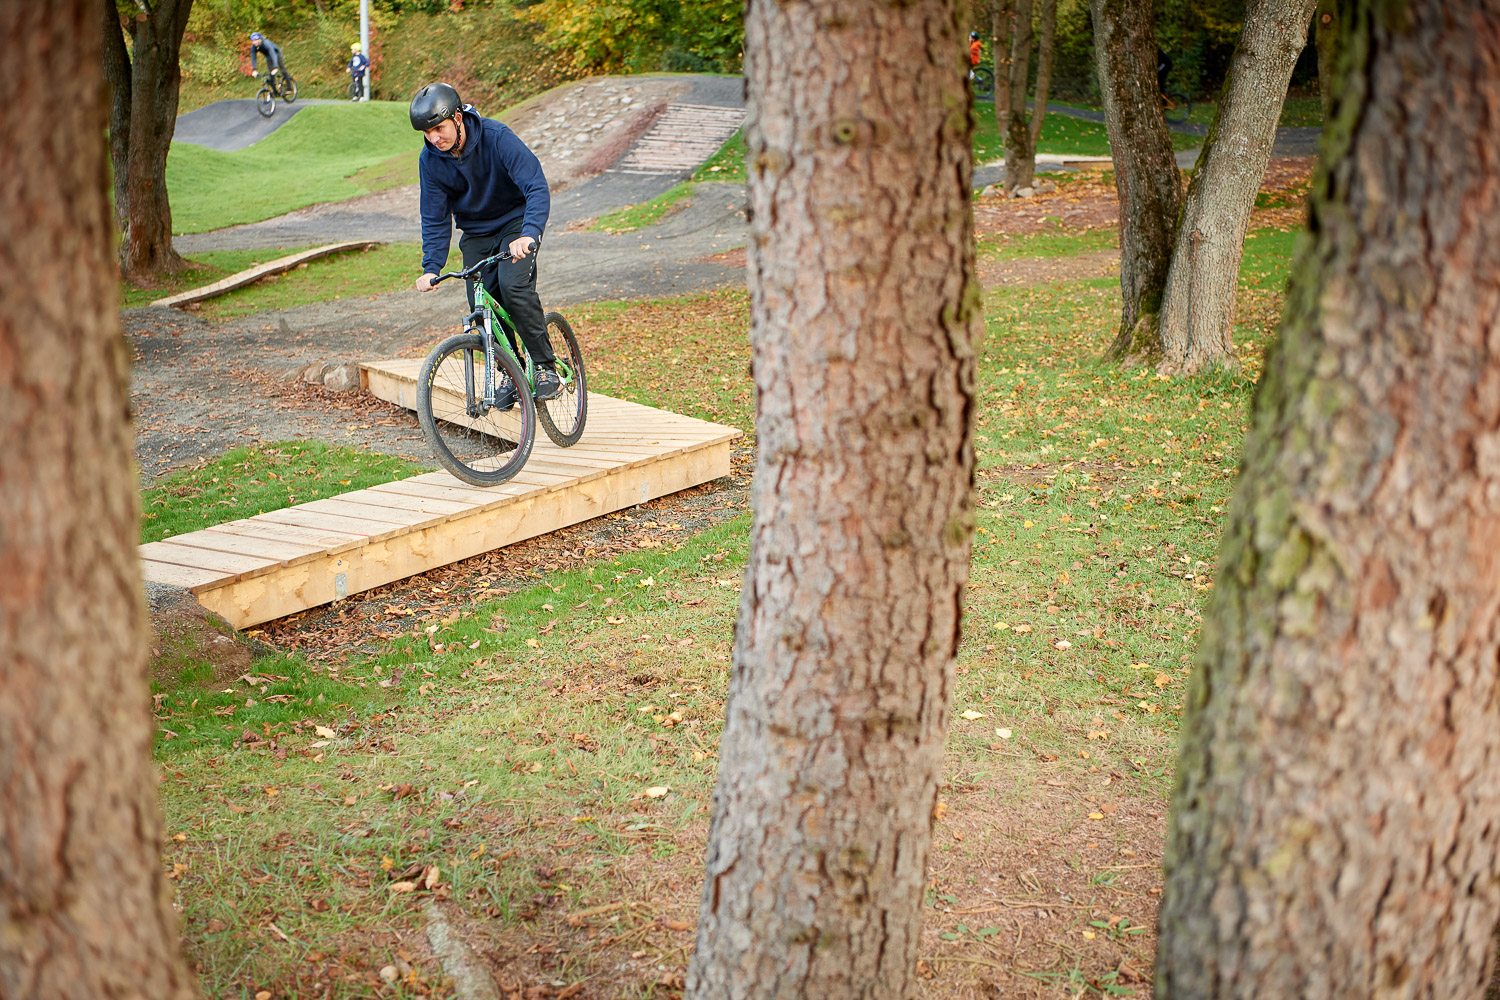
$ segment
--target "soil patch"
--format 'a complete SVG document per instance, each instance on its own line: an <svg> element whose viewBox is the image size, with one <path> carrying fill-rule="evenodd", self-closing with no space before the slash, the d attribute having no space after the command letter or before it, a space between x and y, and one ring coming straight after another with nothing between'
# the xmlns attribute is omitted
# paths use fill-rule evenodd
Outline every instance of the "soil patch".
<svg viewBox="0 0 1500 1000"><path fill-rule="evenodd" d="M980 260L977 270L981 286L986 290L998 287L1027 286L1117 275L1119 270L1119 252L1114 250L1072 256L995 261L991 260Z"/></svg>

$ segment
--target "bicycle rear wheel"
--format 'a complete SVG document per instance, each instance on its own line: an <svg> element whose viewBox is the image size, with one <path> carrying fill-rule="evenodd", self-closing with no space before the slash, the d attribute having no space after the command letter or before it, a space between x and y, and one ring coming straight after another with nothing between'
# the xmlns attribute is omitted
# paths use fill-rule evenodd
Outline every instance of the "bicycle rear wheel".
<svg viewBox="0 0 1500 1000"><path fill-rule="evenodd" d="M524 466L533 448L536 425L536 408L528 391L520 392L514 408L504 412L485 407L483 399L484 377L484 346L480 335L467 333L448 338L430 353L418 375L416 409L423 434L442 466L460 480L478 486L496 486L513 478ZM525 378L515 360L502 348L496 347L497 376L509 376L513 385L526 386Z"/></svg>
<svg viewBox="0 0 1500 1000"><path fill-rule="evenodd" d="M1191 112L1191 103L1187 95L1174 91L1162 94L1163 117L1168 124L1179 124L1187 120Z"/></svg>
<svg viewBox="0 0 1500 1000"><path fill-rule="evenodd" d="M282 96L287 103L291 103L296 100L297 92L297 86L295 80L288 74L283 71L281 87Z"/></svg>
<svg viewBox="0 0 1500 1000"><path fill-rule="evenodd" d="M559 312L546 312L546 330L552 350L556 358L556 370L562 384L558 395L537 404L538 420L550 439L560 447L569 447L577 443L582 435L587 417L587 382L582 352L571 326Z"/></svg>
<svg viewBox="0 0 1500 1000"><path fill-rule="evenodd" d="M274 114L275 108L275 101L269 86L263 86L259 91L257 95L257 109L260 115L264 117L270 117Z"/></svg>
<svg viewBox="0 0 1500 1000"><path fill-rule="evenodd" d="M970 87L974 96L978 98L988 98L994 91L994 76L991 70L982 66L976 66L971 69L970 80Z"/></svg>

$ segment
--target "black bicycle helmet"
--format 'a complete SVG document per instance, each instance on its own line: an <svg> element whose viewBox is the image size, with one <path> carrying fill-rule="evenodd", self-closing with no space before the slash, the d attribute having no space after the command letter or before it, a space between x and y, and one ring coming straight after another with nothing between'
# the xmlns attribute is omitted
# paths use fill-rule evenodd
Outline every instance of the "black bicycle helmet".
<svg viewBox="0 0 1500 1000"><path fill-rule="evenodd" d="M980 36L977 31L971 31L969 36L971 40L978 40Z"/></svg>
<svg viewBox="0 0 1500 1000"><path fill-rule="evenodd" d="M433 83L421 88L412 99L409 110L410 121L414 130L425 131L435 127L445 120L453 118L459 113L462 103L456 89L445 83Z"/></svg>

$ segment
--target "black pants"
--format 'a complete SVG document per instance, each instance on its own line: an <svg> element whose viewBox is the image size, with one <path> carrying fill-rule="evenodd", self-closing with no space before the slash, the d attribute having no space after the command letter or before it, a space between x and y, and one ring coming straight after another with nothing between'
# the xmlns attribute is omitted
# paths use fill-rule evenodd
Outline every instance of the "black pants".
<svg viewBox="0 0 1500 1000"><path fill-rule="evenodd" d="M499 262L481 273L485 289L501 304L510 315L526 349L535 364L551 364L556 360L546 333L546 321L536 288L538 243L534 243L532 250L524 260ZM458 242L465 268L508 247L510 243L521 236L522 225L518 223L496 235L486 236L463 234ZM468 297L470 308L475 306L473 279L468 282Z"/></svg>

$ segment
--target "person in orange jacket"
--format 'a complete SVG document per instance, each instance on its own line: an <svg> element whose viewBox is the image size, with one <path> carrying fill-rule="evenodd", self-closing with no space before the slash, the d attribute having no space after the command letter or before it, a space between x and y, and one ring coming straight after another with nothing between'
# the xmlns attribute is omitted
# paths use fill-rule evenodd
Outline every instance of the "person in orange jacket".
<svg viewBox="0 0 1500 1000"><path fill-rule="evenodd" d="M969 55L972 67L978 66L981 60L982 42L981 44L980 36L977 31L971 31L970 36Z"/></svg>

